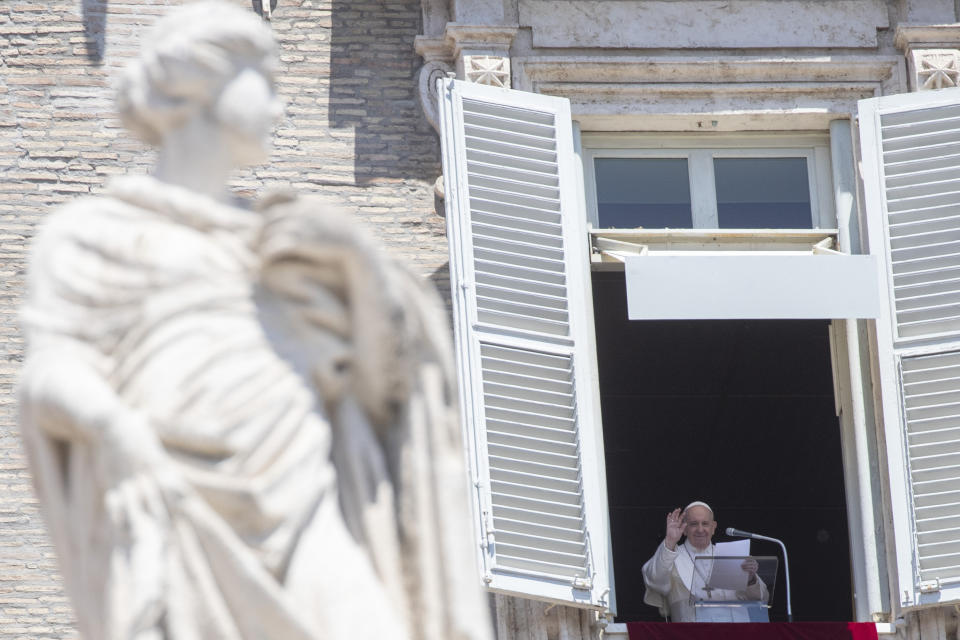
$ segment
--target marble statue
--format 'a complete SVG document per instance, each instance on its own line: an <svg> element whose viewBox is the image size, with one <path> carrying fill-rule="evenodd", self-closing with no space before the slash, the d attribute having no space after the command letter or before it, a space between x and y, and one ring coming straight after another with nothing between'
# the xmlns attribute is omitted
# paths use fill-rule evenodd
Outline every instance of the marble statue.
<svg viewBox="0 0 960 640"><path fill-rule="evenodd" d="M270 31L256 15L231 4L189 4L159 22L119 84L119 111L130 131L159 147L154 173L115 181L102 195L80 199L49 215L32 248L28 293L22 315L28 350L20 385L22 433L36 487L82 635L90 640L369 638L403 640L487 640L492 632L476 566L446 317L436 295L423 280L385 257L371 237L327 203L281 192L251 207L232 199L225 184L232 169L265 160L272 126L283 110L274 92L275 45Z"/></svg>

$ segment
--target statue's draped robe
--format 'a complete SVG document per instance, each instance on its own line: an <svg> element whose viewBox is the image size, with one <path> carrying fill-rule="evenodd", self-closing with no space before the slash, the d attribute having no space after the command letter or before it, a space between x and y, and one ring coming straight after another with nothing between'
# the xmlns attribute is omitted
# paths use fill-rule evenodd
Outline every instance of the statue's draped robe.
<svg viewBox="0 0 960 640"><path fill-rule="evenodd" d="M34 246L24 324L29 347L22 385L22 430L34 478L83 636L93 639L146 638L478 638L490 637L466 519L467 494L444 316L435 297L420 280L384 258L351 221L315 202L275 196L258 212L228 206L145 177L120 180L103 196L77 201L51 216ZM41 394L45 374L66 361L105 381L125 409L120 426L91 436L71 425L84 411L49 411Z"/></svg>

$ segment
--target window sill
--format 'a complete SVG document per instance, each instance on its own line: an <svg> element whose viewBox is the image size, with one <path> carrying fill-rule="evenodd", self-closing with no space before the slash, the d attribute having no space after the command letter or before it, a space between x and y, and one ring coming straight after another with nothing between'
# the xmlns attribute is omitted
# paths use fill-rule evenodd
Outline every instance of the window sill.
<svg viewBox="0 0 960 640"><path fill-rule="evenodd" d="M669 254L696 252L788 252L810 254L816 245L823 249L831 250L836 247L838 230L834 229L610 229L599 230L589 230L592 270L622 270L624 255Z"/></svg>
<svg viewBox="0 0 960 640"><path fill-rule="evenodd" d="M602 637L607 640L629 640L626 623L609 623L603 631ZM897 635L897 625L893 623L876 623L878 636L893 636Z"/></svg>

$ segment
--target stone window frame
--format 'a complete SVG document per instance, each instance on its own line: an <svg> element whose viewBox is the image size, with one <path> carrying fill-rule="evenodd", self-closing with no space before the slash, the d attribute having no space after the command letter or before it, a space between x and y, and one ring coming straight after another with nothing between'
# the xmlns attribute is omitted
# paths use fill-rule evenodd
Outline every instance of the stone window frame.
<svg viewBox="0 0 960 640"><path fill-rule="evenodd" d="M612 134L583 132L581 137L584 189L588 222L596 228L598 224L596 182L593 161L598 158L620 157L627 158L688 158L689 164L691 196L694 206L694 229L716 229L708 223L717 218L712 159L722 157L806 157L810 189L813 229L833 229L837 227L834 205L834 188L831 173L830 141L828 132L792 133L691 134L677 135L631 133Z"/></svg>

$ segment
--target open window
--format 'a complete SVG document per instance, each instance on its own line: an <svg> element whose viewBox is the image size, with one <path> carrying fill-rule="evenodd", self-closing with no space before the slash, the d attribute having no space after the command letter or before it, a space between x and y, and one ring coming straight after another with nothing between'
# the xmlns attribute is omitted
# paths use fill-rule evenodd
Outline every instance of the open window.
<svg viewBox="0 0 960 640"><path fill-rule="evenodd" d="M589 219L595 229L625 228L718 229L792 229L831 228L836 227L830 171L828 136L820 134L794 134L787 135L756 134L750 135L670 136L587 134L583 136L584 175Z"/></svg>
<svg viewBox="0 0 960 640"><path fill-rule="evenodd" d="M590 242L605 234L620 243L614 250L642 257L677 257L685 251L723 253L793 254L811 264L828 256L847 261L859 256L838 255L837 231L823 227L823 174L830 162L820 158L817 144L797 155L757 143L742 155L713 145L595 157L655 159L654 165L679 176L677 167L659 160L684 158L692 212L702 186L695 177L712 175L717 221L724 204L749 202L739 187L726 199L715 182L727 159L756 158L760 146L774 158L804 158L811 221L807 229L703 229L625 229L588 231L587 196L566 99L442 79L440 105L452 289L462 409L473 483L480 573L493 591L610 610L614 603L603 433L600 413L590 251L609 252ZM960 586L960 483L960 460L960 436L952 437L960 402L960 275L956 255L957 131L960 111L954 94L934 108L928 96L866 104L861 112L870 246L874 267L867 268L887 309L877 322L883 408L903 605L925 603L951 596ZM817 313L822 325L851 313L829 305L860 281L847 273ZM802 184L800 165L788 163L773 173ZM756 295L761 302L740 319L779 317ZM645 543L616 550L645 559L652 551ZM652 496L656 489L638 472L635 485ZM673 178L670 193L679 193L683 178ZM693 169L697 155L711 171ZM666 205L688 204L672 197Z"/></svg>

